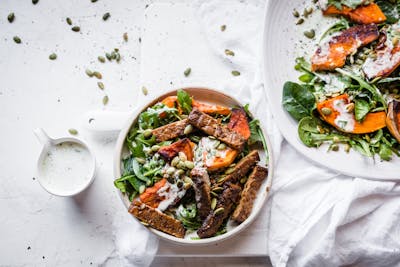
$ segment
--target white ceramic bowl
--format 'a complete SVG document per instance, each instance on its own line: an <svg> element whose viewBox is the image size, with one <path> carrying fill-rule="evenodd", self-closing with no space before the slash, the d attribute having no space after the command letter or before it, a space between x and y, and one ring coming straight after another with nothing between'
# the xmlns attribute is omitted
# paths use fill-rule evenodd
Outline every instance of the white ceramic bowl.
<svg viewBox="0 0 400 267"><path fill-rule="evenodd" d="M246 221L241 224L230 229L228 227L228 232L219 236L197 240L193 240L187 237L183 239L177 238L150 227L148 229L163 239L177 243L189 245L206 245L224 240L237 234L249 226L254 221L268 197L270 188L272 183L273 167L272 165L273 161L270 142L267 135L263 129L267 144L269 153L269 172L268 176L264 181L260 189L250 216ZM128 150L125 146L125 139L131 128L136 122L139 114L149 107L160 101L164 98L171 95L176 95L177 91L173 90L160 96L155 99L141 108L134 111L120 133L117 141L114 159L114 171L115 179L121 178L122 159L129 154ZM228 106L241 106L241 103L235 99L223 93L216 90L205 88L182 88L197 100L203 102ZM121 198L127 209L130 203L129 199L123 194L119 192ZM265 160L264 152L260 149L260 154L263 160ZM136 219L133 215L132 217Z"/></svg>
<svg viewBox="0 0 400 267"><path fill-rule="evenodd" d="M298 78L300 73L294 70L295 58L306 54L311 55L316 51L315 42L326 29L329 23L332 23L332 18L324 18L321 14L321 10L314 10L313 14L301 25L295 25L297 20L291 12L295 9L302 11L305 6L311 5L311 1L293 0L281 0L277 1L267 1L264 26L263 55L265 87L273 113L275 121L286 140L297 150L305 156L317 163L333 170L347 175L367 178L377 180L400 180L400 158L394 155L391 161L381 161L378 156L374 159L363 156L356 151L352 150L348 154L342 149L338 152L327 152L327 147L323 146L318 149L305 146L298 137L297 122L284 110L281 103L283 86L286 81L298 82ZM311 41L304 36L303 32L312 28L316 30L316 40ZM298 46L300 40L303 44Z"/></svg>

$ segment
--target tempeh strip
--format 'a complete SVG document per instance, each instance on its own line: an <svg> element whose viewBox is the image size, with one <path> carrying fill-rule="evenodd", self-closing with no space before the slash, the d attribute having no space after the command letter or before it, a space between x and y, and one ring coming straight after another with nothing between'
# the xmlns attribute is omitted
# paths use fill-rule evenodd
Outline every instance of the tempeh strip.
<svg viewBox="0 0 400 267"><path fill-rule="evenodd" d="M184 130L187 125L188 125L188 121L189 120L185 119L183 120L177 121L160 127L153 130L152 129L152 133L156 138L156 142L161 142L173 139L178 137L184 135Z"/></svg>

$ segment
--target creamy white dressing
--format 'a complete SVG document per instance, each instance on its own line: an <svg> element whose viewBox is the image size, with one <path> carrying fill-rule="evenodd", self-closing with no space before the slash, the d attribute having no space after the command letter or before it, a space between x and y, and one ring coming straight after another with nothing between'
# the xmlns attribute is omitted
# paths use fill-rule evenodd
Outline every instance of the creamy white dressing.
<svg viewBox="0 0 400 267"><path fill-rule="evenodd" d="M319 0L319 4L321 9L324 10L326 10L328 7L328 0Z"/></svg>
<svg viewBox="0 0 400 267"><path fill-rule="evenodd" d="M68 194L73 193L82 188L90 181L92 172L92 158L89 151L82 145L70 142L65 142L60 144L52 146L48 151L39 168L39 171L42 185L50 191L62 194Z"/></svg>
<svg viewBox="0 0 400 267"><path fill-rule="evenodd" d="M355 120L354 118L354 114L346 110L347 103L344 102L344 100L335 100L333 103L334 110L336 110L339 114L336 118L334 122L339 128L346 132L350 132L354 130Z"/></svg>
<svg viewBox="0 0 400 267"><path fill-rule="evenodd" d="M172 184L168 182L166 182L166 184L157 191L157 193L160 197L164 197L165 199L159 203L158 207L157 208L158 210L163 211L167 209L176 199L181 198L185 195L186 191L186 190L182 188L178 188L176 184Z"/></svg>

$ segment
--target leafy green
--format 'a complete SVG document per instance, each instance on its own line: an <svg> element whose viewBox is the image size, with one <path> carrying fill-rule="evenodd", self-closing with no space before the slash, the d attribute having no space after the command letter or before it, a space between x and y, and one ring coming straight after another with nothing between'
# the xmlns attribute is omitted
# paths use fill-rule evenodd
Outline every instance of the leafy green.
<svg viewBox="0 0 400 267"><path fill-rule="evenodd" d="M383 143L380 145L379 154L380 158L383 160L389 161L392 157L392 153L393 154L391 149L387 144Z"/></svg>
<svg viewBox="0 0 400 267"><path fill-rule="evenodd" d="M354 108L355 114L355 119L358 121L362 121L368 113L370 110L370 106L369 102L363 99L358 99L356 100L355 101L355 110Z"/></svg>
<svg viewBox="0 0 400 267"><path fill-rule="evenodd" d="M195 203L192 203L185 206L181 205L178 208L177 212L177 216L178 220L180 220L186 229L194 230L198 229L201 225L201 223L197 217L197 208Z"/></svg>
<svg viewBox="0 0 400 267"><path fill-rule="evenodd" d="M175 108L170 108L161 103L158 103L152 107L150 107L145 111L141 113L138 120L139 128L143 130L148 129L153 129L174 121L178 119L179 119L178 112L179 111Z"/></svg>
<svg viewBox="0 0 400 267"><path fill-rule="evenodd" d="M400 16L400 2L398 1L378 0L375 1L375 2L380 8L385 15L386 17L386 22L391 24L395 23L399 20Z"/></svg>
<svg viewBox="0 0 400 267"><path fill-rule="evenodd" d="M255 144L256 143L261 142L263 146L266 158L266 164L268 164L269 160L269 155L267 146L266 141L264 135L260 126L260 123L258 119L253 119L253 120L249 122L249 126L251 135L250 136L248 140L249 145Z"/></svg>
<svg viewBox="0 0 400 267"><path fill-rule="evenodd" d="M285 82L283 90L283 97L282 102L284 107L294 119L298 120L298 121L305 117L310 116L310 115L316 104L315 96L305 87L296 83L290 82Z"/></svg>
<svg viewBox="0 0 400 267"><path fill-rule="evenodd" d="M322 34L320 38L320 42L327 36L332 34L333 33L341 31L349 28L350 27L349 23L346 19L342 18L341 19L332 25Z"/></svg>
<svg viewBox="0 0 400 267"><path fill-rule="evenodd" d="M177 97L179 105L181 108L183 112L183 113L188 114L191 112L192 108L192 99L188 93L181 89L177 91Z"/></svg>

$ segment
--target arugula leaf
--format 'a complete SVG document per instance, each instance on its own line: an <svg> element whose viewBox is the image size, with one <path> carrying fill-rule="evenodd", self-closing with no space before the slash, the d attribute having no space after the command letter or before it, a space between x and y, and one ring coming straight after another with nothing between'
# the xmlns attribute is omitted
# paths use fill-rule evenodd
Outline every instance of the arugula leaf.
<svg viewBox="0 0 400 267"><path fill-rule="evenodd" d="M261 142L263 146L266 158L266 162L268 165L269 159L269 155L267 146L266 141L264 135L260 126L260 123L258 119L253 119L253 120L249 122L249 126L251 135L250 136L248 140L248 144L250 145L254 144L258 142ZM248 106L247 109L248 111Z"/></svg>
<svg viewBox="0 0 400 267"><path fill-rule="evenodd" d="M194 203L190 204L185 207L181 204L178 208L177 216L178 220L180 220L186 229L194 230L198 229L201 225L201 222L198 220L197 215L197 210L196 205L197 204Z"/></svg>
<svg viewBox="0 0 400 267"><path fill-rule="evenodd" d="M309 116L314 108L315 108L316 104L315 96L305 87L296 83L290 82L286 82L284 85L282 103L284 107L293 118L299 121L303 118Z"/></svg>
<svg viewBox="0 0 400 267"><path fill-rule="evenodd" d="M375 1L375 2L386 16L386 22L391 24L395 23L399 20L400 16L400 2L398 1L397 1L379 0Z"/></svg>
<svg viewBox="0 0 400 267"><path fill-rule="evenodd" d="M175 108L170 108L161 103L157 103L157 104L151 107L150 107L145 111L140 114L138 120L139 128L143 130L148 129L153 129L161 126L165 124L170 123L179 119L178 112L179 111ZM161 116L159 115L164 114Z"/></svg>
<svg viewBox="0 0 400 267"><path fill-rule="evenodd" d="M335 32L338 32L349 28L350 27L349 23L346 19L342 18L341 19L329 27L321 36L319 42L320 42L327 36Z"/></svg>
<svg viewBox="0 0 400 267"><path fill-rule="evenodd" d="M379 154L379 155L382 160L389 161L392 157L392 153L393 155L391 148L387 145L383 143L380 145Z"/></svg>
<svg viewBox="0 0 400 267"><path fill-rule="evenodd" d="M183 112L183 113L188 114L191 112L192 108L192 99L188 93L181 89L177 91L177 97L179 105L181 108Z"/></svg>
<svg viewBox="0 0 400 267"><path fill-rule="evenodd" d="M368 101L361 99L356 99L355 102L355 110L354 108L355 114L355 119L358 121L362 121L369 112L371 107Z"/></svg>

